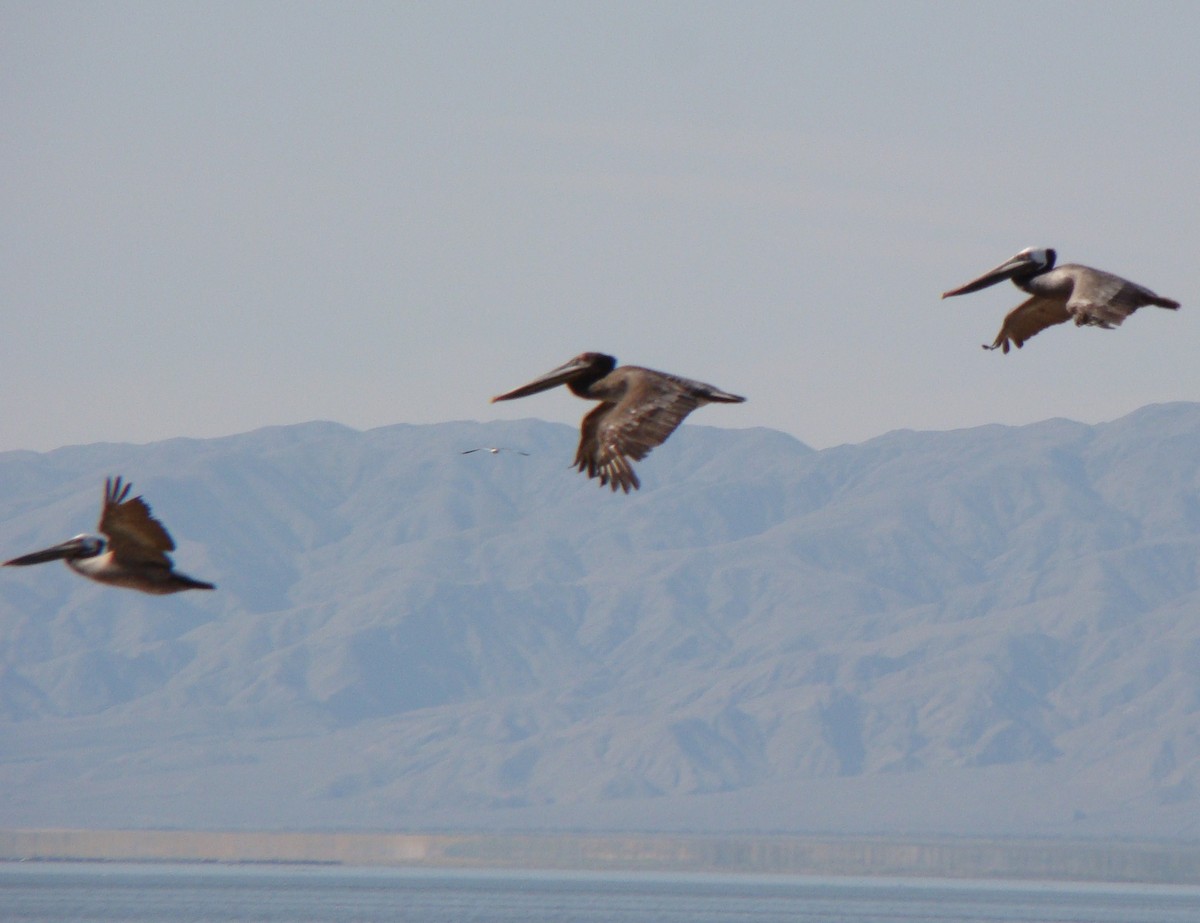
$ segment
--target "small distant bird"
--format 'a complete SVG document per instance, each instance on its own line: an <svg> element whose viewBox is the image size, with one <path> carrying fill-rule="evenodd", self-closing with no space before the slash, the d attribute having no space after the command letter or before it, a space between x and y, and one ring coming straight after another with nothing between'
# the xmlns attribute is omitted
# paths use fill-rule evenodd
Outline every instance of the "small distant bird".
<svg viewBox="0 0 1200 923"><path fill-rule="evenodd" d="M490 399L493 403L527 396L565 383L576 396L603 402L584 417L581 424L581 438L574 461L574 467L615 491L619 488L626 493L641 486L628 460L644 459L654 447L662 444L692 410L710 402L741 403L746 398L725 392L707 384L636 366L616 367L616 358L600 353L586 352L521 387Z"/></svg>
<svg viewBox="0 0 1200 923"><path fill-rule="evenodd" d="M196 580L176 571L167 552L175 550L174 542L160 521L152 516L150 508L140 496L127 500L132 485L118 477L106 479L104 499L98 529L105 537L83 534L50 548L7 561L3 566L25 566L61 559L74 571L100 583L137 590L156 595L163 595L190 589L214 590L214 584Z"/></svg>
<svg viewBox="0 0 1200 923"><path fill-rule="evenodd" d="M486 451L494 455L504 452L512 452L524 456L529 456L530 453L517 449L506 447L494 447L488 446L474 448L462 451L460 454L471 454L480 451Z"/></svg>
<svg viewBox="0 0 1200 923"><path fill-rule="evenodd" d="M1179 302L1161 297L1144 287L1107 272L1076 264L1066 264L1055 269L1056 250L1047 248L1026 248L1008 260L969 283L944 293L942 298L970 293L1007 279L1032 296L1008 314L995 341L984 349L999 349L1008 354L1011 344L1019 348L1029 339L1046 328L1074 318L1075 325L1114 329L1141 306L1156 306L1174 310L1180 307Z"/></svg>

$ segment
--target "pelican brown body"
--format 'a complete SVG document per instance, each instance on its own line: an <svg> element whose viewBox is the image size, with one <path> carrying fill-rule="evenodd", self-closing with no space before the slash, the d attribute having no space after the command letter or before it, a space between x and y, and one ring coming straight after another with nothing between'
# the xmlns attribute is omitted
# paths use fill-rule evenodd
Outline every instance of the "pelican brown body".
<svg viewBox="0 0 1200 923"><path fill-rule="evenodd" d="M519 388L492 398L492 402L521 398L563 384L579 397L602 402L586 415L581 424L581 437L574 462L575 468L615 490L627 492L641 485L630 464L630 460L642 460L654 447L663 443L691 411L707 403L742 403L746 398L722 391L708 384L636 366L617 366L615 357L588 351Z"/></svg>
<svg viewBox="0 0 1200 923"><path fill-rule="evenodd" d="M965 285L943 293L942 298L970 293L1007 279L1032 296L1008 314L994 342L984 349L1001 348L1004 353L1009 352L1011 344L1019 348L1029 339L1044 329L1073 319L1076 325L1113 329L1142 306L1156 306L1174 310L1181 306L1176 301L1161 297L1144 287L1107 272L1076 264L1066 264L1055 268L1056 252L1052 249L1027 248L1010 259Z"/></svg>
<svg viewBox="0 0 1200 923"><path fill-rule="evenodd" d="M58 545L5 562L4 566L23 566L61 559L74 571L97 582L157 595L164 595L191 589L215 589L213 584L196 580L175 570L167 552L175 550L174 543L162 523L151 515L150 508L140 496L127 499L132 486L119 477L106 479L104 499L98 529L104 536L80 535Z"/></svg>

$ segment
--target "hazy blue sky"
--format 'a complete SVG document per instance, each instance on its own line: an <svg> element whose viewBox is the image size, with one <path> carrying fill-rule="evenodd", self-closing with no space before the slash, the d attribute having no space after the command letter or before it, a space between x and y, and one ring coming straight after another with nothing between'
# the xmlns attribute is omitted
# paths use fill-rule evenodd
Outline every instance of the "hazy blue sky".
<svg viewBox="0 0 1200 923"><path fill-rule="evenodd" d="M245 3L0 3L1 208L0 289L6 327L0 342L0 449L226 434L267 425L328 418L355 426L528 416L576 422L587 407L564 391L493 407L486 400L587 349L696 378L750 397L744 406L703 408L693 423L780 428L815 446L857 441L897 428L935 429L1066 416L1094 423L1149 402L1200 399L1200 54L1200 3L1126 3ZM1178 314L1147 308L1116 332L1054 328L1008 356L981 350L1022 295L1009 284L948 302L938 296L1027 245L1056 246L1061 259L1104 267L1184 302Z"/></svg>

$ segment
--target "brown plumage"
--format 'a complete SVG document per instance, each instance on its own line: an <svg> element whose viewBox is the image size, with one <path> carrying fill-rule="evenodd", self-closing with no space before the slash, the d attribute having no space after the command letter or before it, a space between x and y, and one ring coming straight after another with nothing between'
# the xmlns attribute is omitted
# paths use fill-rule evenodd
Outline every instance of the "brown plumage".
<svg viewBox="0 0 1200 923"><path fill-rule="evenodd" d="M574 461L575 467L614 491L620 489L627 493L640 487L640 481L629 462L644 459L655 446L661 445L691 411L707 403L741 403L745 398L719 390L713 386L666 373L634 366L616 367L616 358L600 353L585 353L523 386L493 398L493 402L523 397L565 383L576 396L602 401L582 419L580 441Z"/></svg>
<svg viewBox="0 0 1200 923"><path fill-rule="evenodd" d="M1071 316L1065 301L1059 299L1040 296L1032 296L1006 315L998 335L990 346L985 344L984 348L993 350L999 348L1005 353L1010 351L1010 343L1020 349L1026 341L1046 328L1066 322Z"/></svg>
<svg viewBox="0 0 1200 923"><path fill-rule="evenodd" d="M105 496L97 530L108 538L108 545L118 562L125 565L152 565L170 568L172 563L167 553L175 550L175 544L161 522L152 516L150 507L140 495L126 500L133 485L118 478L106 478Z"/></svg>
<svg viewBox="0 0 1200 923"><path fill-rule="evenodd" d="M175 544L161 522L152 516L150 508L141 496L128 498L132 486L118 477L106 479L104 497L98 529L105 537L81 535L59 545L5 562L5 565L23 566L61 559L76 572L100 583L132 589L156 595L163 595L190 589L215 589L213 584L197 580L174 570L168 552L175 550Z"/></svg>

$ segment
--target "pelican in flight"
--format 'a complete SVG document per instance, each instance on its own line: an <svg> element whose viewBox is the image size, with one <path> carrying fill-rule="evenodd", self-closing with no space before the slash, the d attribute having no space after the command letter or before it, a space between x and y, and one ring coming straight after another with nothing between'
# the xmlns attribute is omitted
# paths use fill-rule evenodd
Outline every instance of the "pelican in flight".
<svg viewBox="0 0 1200 923"><path fill-rule="evenodd" d="M528 396L565 383L576 396L602 402L582 419L581 437L574 462L574 467L615 491L619 488L627 493L641 485L630 464L630 460L642 460L656 446L662 444L690 412L707 403L742 403L746 398L722 391L710 385L661 372L634 366L617 367L615 357L588 351L523 386L492 398L492 403Z"/></svg>
<svg viewBox="0 0 1200 923"><path fill-rule="evenodd" d="M524 456L529 456L530 453L517 449L506 447L484 446L486 447L478 447L462 451L460 454L470 454L480 451L485 451L493 455L503 452L512 452Z"/></svg>
<svg viewBox="0 0 1200 923"><path fill-rule="evenodd" d="M197 580L176 571L167 552L175 550L175 544L161 522L152 516L150 508L140 495L127 500L132 485L118 477L106 479L104 500L98 530L105 537L82 534L53 547L7 561L3 566L23 566L61 559L74 571L100 583L133 589L156 595L163 595L190 589L215 589L213 584Z"/></svg>
<svg viewBox="0 0 1200 923"><path fill-rule="evenodd" d="M1076 325L1113 329L1140 307L1149 305L1176 310L1180 305L1176 301L1161 297L1144 287L1107 272L1076 264L1066 264L1055 268L1056 251L1048 248L1026 248L1005 262L963 286L943 293L942 298L970 293L1008 279L1031 296L1008 314L994 342L984 349L999 349L1008 354L1011 344L1019 348L1029 339L1046 328L1073 319Z"/></svg>

